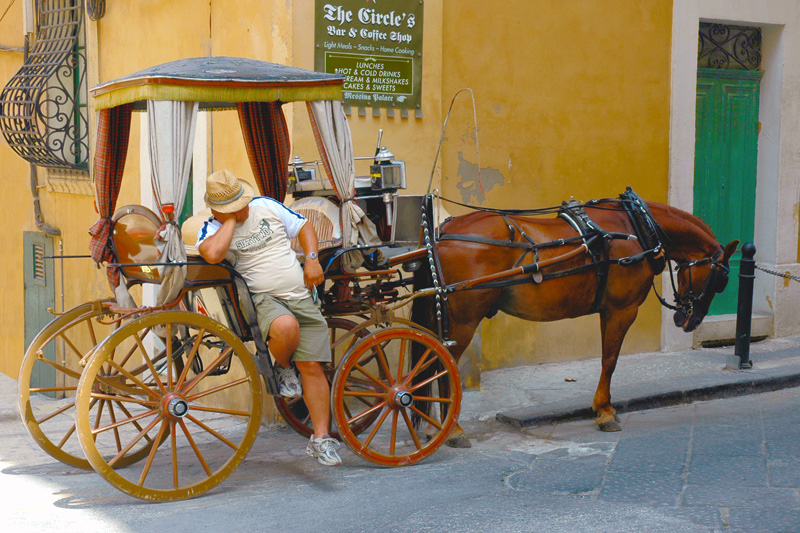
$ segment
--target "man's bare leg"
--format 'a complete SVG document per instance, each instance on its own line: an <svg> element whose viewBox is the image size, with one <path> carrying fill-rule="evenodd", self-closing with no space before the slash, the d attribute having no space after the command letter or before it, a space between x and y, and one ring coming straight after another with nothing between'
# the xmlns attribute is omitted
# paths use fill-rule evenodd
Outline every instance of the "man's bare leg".
<svg viewBox="0 0 800 533"><path fill-rule="evenodd" d="M290 361L292 355L299 345L300 336L299 329L299 324L294 316L290 315L281 315L270 323L268 345L270 353L282 367L289 367Z"/></svg>
<svg viewBox="0 0 800 533"><path fill-rule="evenodd" d="M323 370L323 366L320 362L306 361L297 361L296 365L300 373L303 390L303 398L310 414L315 438L320 438L329 433L330 417L330 390L328 382Z"/></svg>

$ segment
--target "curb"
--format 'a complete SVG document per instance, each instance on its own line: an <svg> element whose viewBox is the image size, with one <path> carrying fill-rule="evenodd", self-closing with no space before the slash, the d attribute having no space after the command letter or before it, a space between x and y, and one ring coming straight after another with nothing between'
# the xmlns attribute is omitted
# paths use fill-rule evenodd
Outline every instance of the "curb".
<svg viewBox="0 0 800 533"><path fill-rule="evenodd" d="M759 372L757 376L744 371L725 375L705 376L681 380L670 383L646 384L624 388L612 396L612 401L618 413L631 412L702 401L747 395L795 387L800 387L800 368L795 365L789 367L780 367ZM580 419L594 418L596 413L590 408L591 401L580 397L535 407L524 407L497 413L496 420L521 428Z"/></svg>

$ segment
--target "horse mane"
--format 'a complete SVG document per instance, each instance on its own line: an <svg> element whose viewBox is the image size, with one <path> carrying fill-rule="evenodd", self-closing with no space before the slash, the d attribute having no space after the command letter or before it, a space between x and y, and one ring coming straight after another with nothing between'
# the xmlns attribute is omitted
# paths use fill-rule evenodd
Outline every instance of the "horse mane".
<svg viewBox="0 0 800 533"><path fill-rule="evenodd" d="M704 236L707 240L706 244L713 249L720 245L710 226L697 216L691 213L669 205L652 202L648 202L648 206L663 215L668 219L677 219L684 224L674 223L670 224L667 220L659 220L660 217L654 212L653 214L659 224L663 228L670 238L675 238L683 240L690 241L700 235Z"/></svg>

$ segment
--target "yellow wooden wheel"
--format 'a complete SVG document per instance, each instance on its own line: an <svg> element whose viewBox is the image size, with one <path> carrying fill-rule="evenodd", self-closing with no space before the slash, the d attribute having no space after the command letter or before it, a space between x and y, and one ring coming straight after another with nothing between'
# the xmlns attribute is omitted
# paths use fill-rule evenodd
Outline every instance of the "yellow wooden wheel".
<svg viewBox="0 0 800 533"><path fill-rule="evenodd" d="M355 454L371 462L384 466L401 466L417 463L432 454L447 438L457 422L462 394L459 373L454 359L437 339L424 331L409 327L390 327L370 334L353 347L340 364L333 382L331 398L333 414L342 439ZM367 429L361 427L365 419L375 420Z"/></svg>
<svg viewBox="0 0 800 533"><path fill-rule="evenodd" d="M91 466L85 458L75 433L74 407L78 381L82 370L80 361L94 350L95 346L119 326L117 316L111 313L102 300L81 304L56 317L33 340L25 353L18 380L20 413L25 427L38 445L48 454L62 462L83 469L91 470ZM93 402L92 412L95 417L99 416L100 423L117 413L124 414L119 403ZM120 466L125 466L137 458L131 454Z"/></svg>
<svg viewBox="0 0 800 533"><path fill-rule="evenodd" d="M251 355L240 340L226 327L206 316L182 311L163 311L147 315L123 325L100 344L89 360L79 382L76 405L77 432L84 452L91 466L116 488L140 499L160 501L179 500L196 496L214 487L229 475L244 458L255 440L261 420L263 395L261 379ZM126 405L127 414L110 423L99 423L91 415L91 405L102 400ZM126 468L118 469L119 462L148 439L156 445L150 447L145 461ZM160 353L166 354L160 361L155 360Z"/></svg>

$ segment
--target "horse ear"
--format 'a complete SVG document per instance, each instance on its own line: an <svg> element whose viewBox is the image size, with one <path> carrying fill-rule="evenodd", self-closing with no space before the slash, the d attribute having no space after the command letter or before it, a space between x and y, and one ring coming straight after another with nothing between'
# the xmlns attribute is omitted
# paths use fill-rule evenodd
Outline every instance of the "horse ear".
<svg viewBox="0 0 800 533"><path fill-rule="evenodd" d="M724 247L724 249L721 260L721 263L727 265L731 256L735 253L738 247L740 240L733 240Z"/></svg>

